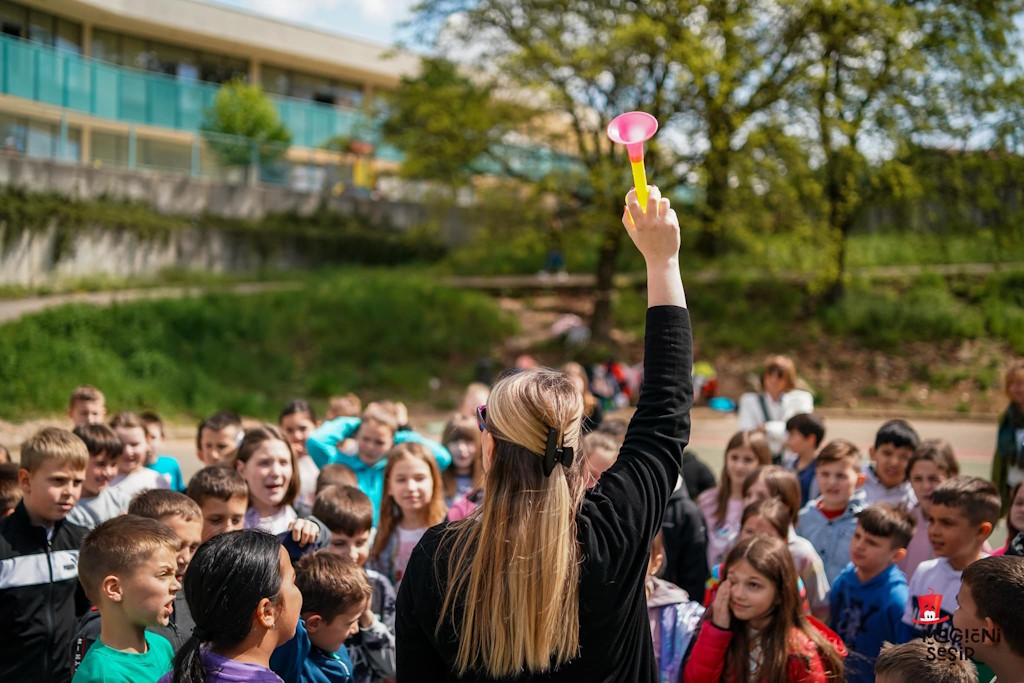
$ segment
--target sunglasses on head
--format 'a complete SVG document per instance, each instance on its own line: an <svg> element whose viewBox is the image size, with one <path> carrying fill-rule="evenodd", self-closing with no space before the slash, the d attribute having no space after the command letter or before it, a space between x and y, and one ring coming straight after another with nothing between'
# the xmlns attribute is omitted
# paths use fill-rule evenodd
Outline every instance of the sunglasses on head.
<svg viewBox="0 0 1024 683"><path fill-rule="evenodd" d="M487 409L486 405L481 405L476 408L476 412L479 430L483 433L486 429L486 421Z"/></svg>

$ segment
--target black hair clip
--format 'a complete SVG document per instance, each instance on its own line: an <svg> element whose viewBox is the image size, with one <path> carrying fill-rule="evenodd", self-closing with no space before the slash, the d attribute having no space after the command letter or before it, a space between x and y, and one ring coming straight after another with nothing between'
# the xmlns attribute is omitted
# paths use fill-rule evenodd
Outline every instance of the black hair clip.
<svg viewBox="0 0 1024 683"><path fill-rule="evenodd" d="M560 448L557 444L557 430L549 426L548 431L543 463L544 475L549 477L554 468L555 464L559 463L566 467L570 467L572 463L574 454L573 448L564 446L564 442Z"/></svg>

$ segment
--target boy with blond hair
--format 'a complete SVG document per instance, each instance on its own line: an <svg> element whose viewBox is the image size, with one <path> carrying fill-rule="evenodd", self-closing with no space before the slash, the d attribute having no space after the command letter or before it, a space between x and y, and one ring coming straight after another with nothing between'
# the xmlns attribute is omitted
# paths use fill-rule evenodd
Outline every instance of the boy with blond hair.
<svg viewBox="0 0 1024 683"><path fill-rule="evenodd" d="M117 462L123 451L124 447L122 442L111 428L103 424L91 424L76 427L73 433L85 443L89 456L82 492L78 502L68 515L67 519L71 522L90 529L107 520L125 513L130 502L130 495L119 489L109 485L118 472Z"/></svg>
<svg viewBox="0 0 1024 683"><path fill-rule="evenodd" d="M863 493L860 489L866 477L861 470L861 455L854 444L841 438L828 443L817 456L816 475L821 495L807 503L799 514L796 532L810 542L823 562L829 585L833 584L850 560L849 547L858 523L857 515L865 506Z"/></svg>
<svg viewBox="0 0 1024 683"><path fill-rule="evenodd" d="M321 551L303 556L295 565L295 583L302 595L301 617L295 635L292 640L276 649L270 659L270 668L287 683L353 683L353 669L345 644L346 639L358 632L360 616L365 612L371 595L371 588L365 574L359 566L346 557Z"/></svg>
<svg viewBox="0 0 1024 683"><path fill-rule="evenodd" d="M105 395L93 385L80 385L74 389L71 395L67 414L72 421L75 427L91 424L102 424L106 417Z"/></svg>
<svg viewBox="0 0 1024 683"><path fill-rule="evenodd" d="M176 555L180 542L169 528L158 521L129 514L106 521L88 534L81 548L79 578L87 596L97 607L101 616L100 638L90 647L75 674L73 683L136 683L155 680L172 669L173 649L165 638L146 629L167 624L173 611L174 598L181 586L176 576Z"/></svg>
<svg viewBox="0 0 1024 683"><path fill-rule="evenodd" d="M68 430L49 427L38 431L22 446L18 481L24 497L12 514L0 521L0 681L50 681L66 683L72 676L71 647L76 616L85 610L86 604L78 585L78 564L79 548L87 530L64 520L80 496L88 455L85 444Z"/></svg>
<svg viewBox="0 0 1024 683"><path fill-rule="evenodd" d="M957 609L957 594L960 589L963 571L971 564L989 555L982 549L1000 516L1000 499L997 488L991 483L977 477L957 476L944 481L932 492L929 535L936 558L920 563L909 582L909 598L903 617L903 640L930 633L933 628L946 635L951 625L949 619Z"/></svg>
<svg viewBox="0 0 1024 683"><path fill-rule="evenodd" d="M201 510L195 502L183 494L163 489L154 489L139 494L131 501L128 514L158 521L170 528L179 541L176 551L176 579L181 584L189 564L200 544L203 521ZM171 645L176 654L189 638L195 625L183 591L178 591L173 604L173 611L167 623L151 626L149 630L165 638ZM76 659L80 661L100 635L98 604L80 620L76 632Z"/></svg>
<svg viewBox="0 0 1024 683"><path fill-rule="evenodd" d="M378 572L364 568L369 556L373 517L373 506L366 494L354 486L331 486L319 492L313 508L313 515L323 523L331 533L331 543L323 552L338 554L351 560L364 570L372 590L371 597L358 622L358 629L346 642L353 666L353 682L366 683L392 678L395 674L395 637L396 593L389 580Z"/></svg>

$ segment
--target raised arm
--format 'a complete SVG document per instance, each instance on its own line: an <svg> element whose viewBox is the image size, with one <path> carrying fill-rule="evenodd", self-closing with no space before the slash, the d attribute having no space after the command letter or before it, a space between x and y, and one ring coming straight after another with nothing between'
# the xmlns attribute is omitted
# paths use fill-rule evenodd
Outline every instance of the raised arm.
<svg viewBox="0 0 1024 683"><path fill-rule="evenodd" d="M623 554L633 553L644 561L622 558L605 565L612 574L624 576L646 562L647 546L660 525L665 507L681 470L682 453L689 437L692 396L692 345L689 319L679 268L680 237L678 221L667 200L653 186L646 213L641 211L633 190L627 197L623 223L631 239L645 258L648 276L648 306L645 338L644 381L637 407L615 465L602 475L600 483L587 499L597 507L588 508L596 541Z"/></svg>
<svg viewBox="0 0 1024 683"><path fill-rule="evenodd" d="M319 468L338 460L337 444L355 434L358 430L361 423L360 418L348 417L340 417L325 422L313 432L307 440L307 451Z"/></svg>

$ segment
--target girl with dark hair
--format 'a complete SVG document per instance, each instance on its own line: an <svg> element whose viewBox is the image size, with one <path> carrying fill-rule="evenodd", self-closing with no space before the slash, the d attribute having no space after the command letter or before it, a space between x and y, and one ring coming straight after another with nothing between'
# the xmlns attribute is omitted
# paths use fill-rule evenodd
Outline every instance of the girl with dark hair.
<svg viewBox="0 0 1024 683"><path fill-rule="evenodd" d="M785 542L773 536L758 534L742 540L726 557L723 581L705 617L683 676L684 683L759 681L806 683L838 682L843 680L845 648L837 635L815 619L802 614L796 570Z"/></svg>
<svg viewBox="0 0 1024 683"><path fill-rule="evenodd" d="M225 683L239 681L259 683L280 683L281 679L269 669L269 659L275 648L294 637L302 603L302 597L294 582L295 574L288 556L277 538L256 530L241 530L215 536L201 546L194 557L184 580L185 596L196 625L190 638L174 658L173 671L160 679L160 683Z"/></svg>

